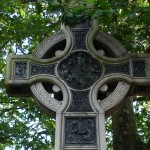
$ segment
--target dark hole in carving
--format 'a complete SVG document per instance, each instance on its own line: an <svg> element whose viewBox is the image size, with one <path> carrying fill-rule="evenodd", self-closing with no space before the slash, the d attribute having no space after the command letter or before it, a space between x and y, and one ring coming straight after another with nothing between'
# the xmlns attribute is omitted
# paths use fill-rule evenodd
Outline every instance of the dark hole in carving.
<svg viewBox="0 0 150 150"><path fill-rule="evenodd" d="M134 87L134 91L133 95L149 95L150 90L150 86L146 85L142 85L140 86L136 86Z"/></svg>
<svg viewBox="0 0 150 150"><path fill-rule="evenodd" d="M114 91L118 84L118 81L114 82L107 83L108 88L107 91L103 92L99 90L97 97L98 102L99 100L102 101L107 97ZM118 107L119 104L114 107L110 109L105 112L106 117L110 116Z"/></svg>
<svg viewBox="0 0 150 150"><path fill-rule="evenodd" d="M66 40L62 40L64 41L61 41L57 43L48 50L47 51L42 58L44 59L53 58L51 57L56 57L55 53L57 53L55 52L59 50L63 51L65 48L66 44Z"/></svg>
<svg viewBox="0 0 150 150"><path fill-rule="evenodd" d="M103 50L105 54L103 55L105 56L113 58L115 58L115 54L114 53L112 49L111 51L111 48L106 45L105 44L98 41L94 39L93 43L95 48L97 51L102 50Z"/></svg>
<svg viewBox="0 0 150 150"><path fill-rule="evenodd" d="M10 89L6 89L9 91L6 91L10 94L8 95L15 96L21 96L28 97L32 95L29 87L25 85L19 86L21 85L15 85L8 87Z"/></svg>
<svg viewBox="0 0 150 150"><path fill-rule="evenodd" d="M63 95L61 90L57 92L56 93L53 89L54 84L47 82L42 82L42 84L46 91L50 94L51 94L51 96L60 101L64 100L63 99Z"/></svg>
<svg viewBox="0 0 150 150"><path fill-rule="evenodd" d="M99 90L97 97L98 100L103 100L104 99L112 93L116 87L118 83L119 82L111 82L107 84L108 88L107 91L103 91Z"/></svg>

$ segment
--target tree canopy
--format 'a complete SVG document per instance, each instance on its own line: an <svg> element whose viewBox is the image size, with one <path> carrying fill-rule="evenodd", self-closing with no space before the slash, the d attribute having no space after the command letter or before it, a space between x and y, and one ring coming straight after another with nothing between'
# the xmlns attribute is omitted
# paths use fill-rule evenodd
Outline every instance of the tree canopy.
<svg viewBox="0 0 150 150"><path fill-rule="evenodd" d="M5 81L5 72L6 58L8 54L25 54L32 53L37 45L46 37L51 35L60 30L60 26L61 22L67 25L72 26L79 22L85 21L87 19L97 19L99 22L100 31L105 32L110 34L120 41L125 46L129 53L148 53L150 50L149 42L150 42L150 0L119 0L121 1L113 0L77 0L74 6L70 5L69 0L65 0L63 4L61 1L55 0L1 0L0 3L0 149L6 150L8 147L16 150L25 149L39 149L43 150L48 149L53 149L54 144L55 120L51 118L40 110L32 98L19 98L9 97L6 93L4 79ZM147 96L143 97L134 97L134 118L141 141L146 144L145 149L149 143L150 146L150 121L149 123L150 115L150 97ZM110 133L112 126L110 119L109 119L107 124L108 138L108 145L110 150L112 147L112 137Z"/></svg>

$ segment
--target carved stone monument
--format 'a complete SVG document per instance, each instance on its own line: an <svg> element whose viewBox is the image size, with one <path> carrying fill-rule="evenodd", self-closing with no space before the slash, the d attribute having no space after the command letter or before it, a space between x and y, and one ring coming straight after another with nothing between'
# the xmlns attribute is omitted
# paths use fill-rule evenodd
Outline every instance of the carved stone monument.
<svg viewBox="0 0 150 150"><path fill-rule="evenodd" d="M150 71L148 67L150 62L148 54L144 55L144 54L137 55L127 54L125 48L116 40L109 35L99 32L98 23L94 21L91 23L87 22L77 25L72 28L62 26L61 31L43 41L36 49L34 55L23 55L17 56L13 55L9 55L7 61L7 68L6 85L7 91L10 96L31 96L33 95L36 101L41 108L52 117L56 119L55 150L106 150L105 131L105 116L109 115L124 98L128 94L144 94L149 92L150 78Z"/></svg>

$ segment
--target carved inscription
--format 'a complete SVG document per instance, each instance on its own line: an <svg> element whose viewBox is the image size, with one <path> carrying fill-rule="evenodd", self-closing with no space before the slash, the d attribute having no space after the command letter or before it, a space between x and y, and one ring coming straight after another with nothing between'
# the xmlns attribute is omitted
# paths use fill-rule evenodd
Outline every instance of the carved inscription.
<svg viewBox="0 0 150 150"><path fill-rule="evenodd" d="M93 111L90 105L89 100L89 90L85 91L71 91L72 95L72 101L71 105L68 110L68 112L91 112Z"/></svg>
<svg viewBox="0 0 150 150"><path fill-rule="evenodd" d="M17 78L22 79L27 78L27 62L23 61L16 61L14 67L15 67L14 70L14 78Z"/></svg>
<svg viewBox="0 0 150 150"><path fill-rule="evenodd" d="M46 74L55 75L54 68L55 68L55 64L51 65L44 65L46 66L42 65L34 64L30 64L30 76L32 76L40 74Z"/></svg>
<svg viewBox="0 0 150 150"><path fill-rule="evenodd" d="M101 67L99 62L86 52L82 51L77 51L73 53L72 53L69 57L62 61L58 66L58 75L71 87L75 89L81 90L84 89L89 88L101 75Z"/></svg>
<svg viewBox="0 0 150 150"><path fill-rule="evenodd" d="M65 144L87 144L85 145L90 144L95 145L96 143L96 122L95 117L75 117L73 118L66 118L65 127Z"/></svg>

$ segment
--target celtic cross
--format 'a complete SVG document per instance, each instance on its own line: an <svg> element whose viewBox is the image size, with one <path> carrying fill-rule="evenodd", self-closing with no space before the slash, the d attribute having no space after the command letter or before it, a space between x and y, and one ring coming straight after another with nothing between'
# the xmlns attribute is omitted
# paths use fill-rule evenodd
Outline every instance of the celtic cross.
<svg viewBox="0 0 150 150"><path fill-rule="evenodd" d="M9 55L7 61L7 66L6 87L7 91L10 96L31 96L33 95L36 101L41 108L52 117L56 119L55 150L80 150L84 149L89 150L106 150L105 131L105 116L109 115L124 98L129 93L130 95L137 94L145 94L149 92L150 77L149 62L150 55L146 54L126 54L126 50L119 42L109 35L98 31L98 23L94 20L91 24L88 21L71 28L62 25L61 31L43 41L36 49L34 55ZM114 87L114 82L118 83ZM54 93L53 97L50 93ZM100 95L106 95L104 97Z"/></svg>

